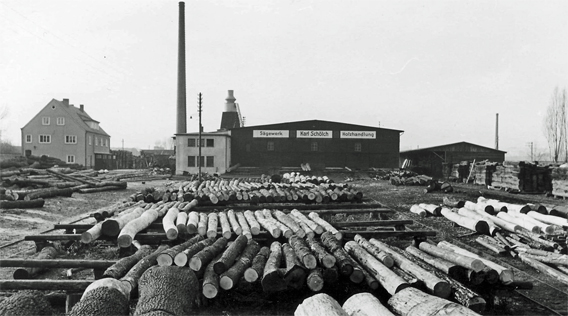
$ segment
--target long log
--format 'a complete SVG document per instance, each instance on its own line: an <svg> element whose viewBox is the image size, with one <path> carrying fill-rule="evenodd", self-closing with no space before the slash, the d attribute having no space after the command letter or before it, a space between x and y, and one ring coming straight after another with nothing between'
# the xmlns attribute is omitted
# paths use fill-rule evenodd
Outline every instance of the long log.
<svg viewBox="0 0 568 316"><path fill-rule="evenodd" d="M281 265L282 257L282 246L278 241L273 241L270 247L270 254L267 260L264 268L263 275L261 282L264 292L276 292L281 291L286 289L286 284L279 270Z"/></svg>
<svg viewBox="0 0 568 316"><path fill-rule="evenodd" d="M308 215L309 218L316 223L332 234L339 240L341 240L343 236L341 232L340 232L334 227L326 221L321 218L318 214L319 213L311 212Z"/></svg>
<svg viewBox="0 0 568 316"><path fill-rule="evenodd" d="M370 293L364 293L366 292L353 295L347 299L344 303L342 307L344 311L346 311L348 315L353 316L373 316L377 315L386 316L395 316L389 309L382 304L375 296Z"/></svg>
<svg viewBox="0 0 568 316"><path fill-rule="evenodd" d="M13 273L13 278L17 280L25 279L29 279L35 277L40 273L46 270L46 267L32 267L28 268L20 268L16 269ZM57 250L52 246L47 246L42 248L40 252L37 254L36 259L55 259L59 255Z"/></svg>
<svg viewBox="0 0 568 316"><path fill-rule="evenodd" d="M178 208L174 207L170 208L169 208L166 214L162 219L162 223L164 232L166 233L166 238L167 236L168 240L173 240L177 239L178 235L178 231L177 226L175 222L179 214L180 213Z"/></svg>
<svg viewBox="0 0 568 316"><path fill-rule="evenodd" d="M221 229L222 235L225 239L230 239L232 234L231 231L231 227L226 213L222 211L218 213L218 217Z"/></svg>
<svg viewBox="0 0 568 316"><path fill-rule="evenodd" d="M475 211L464 207L461 208L456 211L459 215L467 217L471 219L478 220L484 222L486 222L488 227L488 234L492 236L494 236L496 232L498 232L501 228L497 227L493 221L491 221L489 217L486 217Z"/></svg>
<svg viewBox="0 0 568 316"><path fill-rule="evenodd" d="M109 217L120 211L133 206L136 203L132 202L119 201L111 205L100 208L94 211L91 215L93 217L98 221L104 220L104 219Z"/></svg>
<svg viewBox="0 0 568 316"><path fill-rule="evenodd" d="M290 238L293 234L292 230L287 226L277 220L272 216L272 212L268 209L264 209L263 212L264 217L268 220L272 222L281 230L282 234L285 238Z"/></svg>
<svg viewBox="0 0 568 316"><path fill-rule="evenodd" d="M433 295L444 298L448 298L451 293L451 288L449 284L400 254L391 247L384 243L376 239L370 239L369 242L388 254L393 258L397 266L415 276L422 281L423 281L426 287Z"/></svg>
<svg viewBox="0 0 568 316"><path fill-rule="evenodd" d="M316 257L320 265L325 268L330 268L336 265L336 260L334 256L325 250L324 246L320 242L316 240L312 237L305 238L311 250Z"/></svg>
<svg viewBox="0 0 568 316"><path fill-rule="evenodd" d="M123 214L121 213L118 217L106 219L101 225L101 234L107 236L118 236L120 232L124 227L127 223L137 218L146 210L146 206L138 206L133 208L128 212ZM149 204L147 207L150 208Z"/></svg>
<svg viewBox="0 0 568 316"><path fill-rule="evenodd" d="M118 245L122 248L129 247L132 243L136 234L146 228L156 220L159 216L157 209L149 209L142 213L139 217L132 220L125 225L121 230L117 238Z"/></svg>
<svg viewBox="0 0 568 316"><path fill-rule="evenodd" d="M200 214L199 212L199 220L197 230L200 235L205 236L207 235L207 233L208 217L206 213L201 212Z"/></svg>
<svg viewBox="0 0 568 316"><path fill-rule="evenodd" d="M242 229L236 217L234 210L231 209L227 211L227 216L230 224L234 232L238 235L242 234ZM260 230L255 232L251 230L251 233L255 234L255 235L259 233L261 231ZM245 213L245 218L246 216L246 211Z"/></svg>
<svg viewBox="0 0 568 316"><path fill-rule="evenodd" d="M282 245L282 252L284 257L285 267L283 273L284 279L287 287L293 289L297 290L302 288L306 280L306 273L305 268L301 262L296 255L293 249L287 242Z"/></svg>
<svg viewBox="0 0 568 316"><path fill-rule="evenodd" d="M417 289L410 287L408 287L395 294L389 299L388 303L394 311L402 316L413 316L436 315L451 315L470 316L479 315L479 314L468 308L453 302L427 294Z"/></svg>
<svg viewBox="0 0 568 316"><path fill-rule="evenodd" d="M314 269L317 265L317 259L312 253L309 246L305 239L301 238L297 235L293 235L289 238L289 242L297 256L307 269Z"/></svg>
<svg viewBox="0 0 568 316"><path fill-rule="evenodd" d="M558 266L568 266L568 256L566 255L562 255L554 253L551 253L547 255L540 255L532 254L528 252L520 252L522 253L524 257L536 260L540 262L551 264Z"/></svg>
<svg viewBox="0 0 568 316"><path fill-rule="evenodd" d="M553 225L556 225L561 226L565 228L568 227L568 219L559 217L558 216L548 215L544 215L540 213L532 211L528 211L527 215L541 222Z"/></svg>
<svg viewBox="0 0 568 316"><path fill-rule="evenodd" d="M260 249L259 244L255 241L251 239L248 242L246 247L242 253L233 265L226 271L220 275L220 285L224 290L228 290L234 287L238 282L245 272L251 265L253 260L258 253Z"/></svg>
<svg viewBox="0 0 568 316"><path fill-rule="evenodd" d="M452 278L459 280L463 280L466 273L466 269L456 264L441 258L435 257L430 255L411 245L404 249L409 253L418 258L431 265L439 270L443 272Z"/></svg>
<svg viewBox="0 0 568 316"><path fill-rule="evenodd" d="M277 210L276 209L273 213L277 220L287 226L291 229L293 233L302 238L304 238L306 234L306 232L288 215L281 211Z"/></svg>
<svg viewBox="0 0 568 316"><path fill-rule="evenodd" d="M380 261L386 266L390 268L394 265L394 261L392 257L388 254L382 251L376 246L372 244L366 239L360 235L359 234L355 235L354 240L360 245L368 252Z"/></svg>
<svg viewBox="0 0 568 316"><path fill-rule="evenodd" d="M484 234L489 234L489 227L486 221L475 219L459 215L459 214L447 208L442 208L440 213L449 220L461 226L470 230L478 232Z"/></svg>
<svg viewBox="0 0 568 316"><path fill-rule="evenodd" d="M456 255L453 251L449 250L424 242L419 244L418 248L423 251L433 256L438 257L459 265L459 266L478 272L482 271L484 269L485 265L481 260L462 255Z"/></svg>
<svg viewBox="0 0 568 316"><path fill-rule="evenodd" d="M212 238L207 238L196 243L190 246L186 249L176 254L173 261L175 265L180 266L186 266L191 258L206 247L211 246L216 240ZM203 236L199 235L195 235L198 236Z"/></svg>
<svg viewBox="0 0 568 316"><path fill-rule="evenodd" d="M103 273L103 277L108 277L116 279L120 279L121 277L125 276L128 271L138 262L143 258L151 254L153 249L148 245L144 245L133 254L133 255L126 257L120 259L113 265L107 268Z"/></svg>
<svg viewBox="0 0 568 316"><path fill-rule="evenodd" d="M213 212L208 214L208 221L206 234L208 238L215 238L217 235L218 222L218 218L217 213Z"/></svg>
<svg viewBox="0 0 568 316"><path fill-rule="evenodd" d="M274 223L273 222L266 219L262 211L255 211L256 220L257 220L260 225L264 228L275 238L276 238L280 237L281 233L281 231L279 227Z"/></svg>
<svg viewBox="0 0 568 316"><path fill-rule="evenodd" d="M204 272L202 284L202 293L206 298L211 299L217 296L220 287L219 284L219 276L214 270L214 265L217 260L223 255L220 254L210 262L207 265Z"/></svg>
<svg viewBox="0 0 568 316"><path fill-rule="evenodd" d="M45 189L28 194L24 197L24 200L27 201L43 198L43 199L48 198L60 196L65 197L70 197L72 196L73 190L69 188L60 189L54 188L47 188L49 189Z"/></svg>
<svg viewBox="0 0 568 316"><path fill-rule="evenodd" d="M306 225L313 231L317 234L320 235L325 231L324 228L316 223L296 209L293 209L290 213L294 216L300 220Z"/></svg>
<svg viewBox="0 0 568 316"><path fill-rule="evenodd" d="M211 245L206 247L190 258L189 262L189 266L193 271L200 272L204 271L206 267L214 258L223 253L224 250L227 245L227 239L220 237Z"/></svg>
<svg viewBox="0 0 568 316"><path fill-rule="evenodd" d="M187 226L187 230L188 234L194 234L198 233L198 229L199 217L199 213L195 211L192 211L188 213Z"/></svg>
<svg viewBox="0 0 568 316"><path fill-rule="evenodd" d="M154 252L146 256L136 263L119 281L126 281L128 285L128 289L127 293L130 293L136 289L141 276L147 269L156 264L156 259L159 254L170 247L167 245L160 245Z"/></svg>
<svg viewBox="0 0 568 316"><path fill-rule="evenodd" d="M497 244L489 239L491 237L487 236L481 236L475 239L475 241L479 244L492 251L497 254L502 255L506 253L506 249L502 247L501 247ZM490 237L488 238L483 238L485 237Z"/></svg>
<svg viewBox="0 0 568 316"><path fill-rule="evenodd" d="M350 241L345 244L345 248L349 254L356 258L372 276L374 276L385 289L392 295L409 286L404 280L389 269L373 256L364 250L359 244L354 241Z"/></svg>
<svg viewBox="0 0 568 316"><path fill-rule="evenodd" d="M528 255L520 252L519 258L526 264L543 273L544 273L561 282L568 285L568 275L545 264L528 256Z"/></svg>
<svg viewBox="0 0 568 316"><path fill-rule="evenodd" d="M188 214L184 211L180 211L175 221L176 227L180 236L184 236L185 237L189 235L188 233L187 226Z"/></svg>
<svg viewBox="0 0 568 316"><path fill-rule="evenodd" d="M255 256L250 267L245 270L244 277L245 280L250 283L255 282L263 273L266 262L270 253L270 248L265 246L261 248Z"/></svg>
<svg viewBox="0 0 568 316"><path fill-rule="evenodd" d="M169 266L173 264L176 256L181 252L182 252L188 248L204 239L201 235L195 235L195 236L184 242L168 249L163 251L157 258L157 264L160 266Z"/></svg>
<svg viewBox="0 0 568 316"><path fill-rule="evenodd" d="M215 262L213 266L215 273L220 274L224 272L233 265L236 259L243 251L246 248L248 239L245 235L239 235L234 242L231 243L224 251L219 259Z"/></svg>
<svg viewBox="0 0 568 316"><path fill-rule="evenodd" d="M46 202L42 199L34 199L36 200L31 200L27 201L23 200L10 201L4 200L0 200L0 208L3 209L12 209L19 208L23 209L34 208L42 208Z"/></svg>
<svg viewBox="0 0 568 316"><path fill-rule="evenodd" d="M245 213L240 212L236 212L235 214L237 218L237 220L239 224L242 229L242 234L246 236L248 239L252 239L252 231L251 227L244 214Z"/></svg>
<svg viewBox="0 0 568 316"><path fill-rule="evenodd" d="M292 213L289 213L288 216L294 220L301 228L305 233L306 237L308 237L312 238L315 236L315 232L304 222Z"/></svg>
<svg viewBox="0 0 568 316"><path fill-rule="evenodd" d="M339 303L333 298L327 294L323 293L318 294L314 295L307 298L297 307L294 313L294 316L349 316L349 314L343 310Z"/></svg>
<svg viewBox="0 0 568 316"><path fill-rule="evenodd" d="M501 219L508 222L512 223L528 230L534 233L540 233L540 227L531 222L522 219L514 216L509 215L508 213L501 212L496 215L496 216Z"/></svg>

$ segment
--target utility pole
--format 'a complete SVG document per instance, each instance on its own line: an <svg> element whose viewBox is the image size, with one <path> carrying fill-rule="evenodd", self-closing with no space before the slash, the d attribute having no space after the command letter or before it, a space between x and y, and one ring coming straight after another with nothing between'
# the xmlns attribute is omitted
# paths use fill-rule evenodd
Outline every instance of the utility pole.
<svg viewBox="0 0 568 316"><path fill-rule="evenodd" d="M531 161L534 161L533 146L533 142L530 142L531 154Z"/></svg>
<svg viewBox="0 0 568 316"><path fill-rule="evenodd" d="M200 184L201 182L201 160L202 134L201 136L202 130L201 120L202 106L202 93L198 93L198 103L199 123L199 127L198 152L199 152L198 157L198 177Z"/></svg>

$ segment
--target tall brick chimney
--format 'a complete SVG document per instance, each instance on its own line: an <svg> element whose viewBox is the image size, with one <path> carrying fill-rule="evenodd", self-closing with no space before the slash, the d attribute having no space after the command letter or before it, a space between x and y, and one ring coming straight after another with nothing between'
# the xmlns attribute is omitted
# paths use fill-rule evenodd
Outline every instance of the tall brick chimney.
<svg viewBox="0 0 568 316"><path fill-rule="evenodd" d="M177 124L176 133L179 134L186 133L187 129L186 106L186 81L185 48L185 7L184 2L179 2L179 19L178 42L178 68L177 91Z"/></svg>

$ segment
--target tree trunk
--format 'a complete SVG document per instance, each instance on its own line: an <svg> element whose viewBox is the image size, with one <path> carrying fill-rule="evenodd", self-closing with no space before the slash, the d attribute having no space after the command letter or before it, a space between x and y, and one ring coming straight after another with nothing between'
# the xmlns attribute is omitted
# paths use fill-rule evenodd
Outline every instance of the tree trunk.
<svg viewBox="0 0 568 316"><path fill-rule="evenodd" d="M227 239L221 237L216 240L211 246L207 246L192 257L191 257L189 262L189 266L192 270L197 272L199 278L200 271L204 270L206 267L214 258L223 253L224 250L227 245Z"/></svg>
<svg viewBox="0 0 568 316"><path fill-rule="evenodd" d="M144 245L139 249L132 255L127 257L122 258L113 265L107 268L103 273L103 277L107 277L117 279L119 279L126 275L131 268L143 258L151 254L153 249L148 245Z"/></svg>
<svg viewBox="0 0 568 316"><path fill-rule="evenodd" d="M149 269L144 273L140 279L139 292L139 298L133 315L135 316L164 314L169 315L188 315L194 313L193 309L199 297L199 283L197 278L193 271L186 267L169 266L165 267L156 266Z"/></svg>
<svg viewBox="0 0 568 316"><path fill-rule="evenodd" d="M354 236L354 240L361 245L364 249L389 268L390 268L394 265L394 261L392 257L388 254L383 251L382 251L363 237L358 234Z"/></svg>
<svg viewBox="0 0 568 316"><path fill-rule="evenodd" d="M287 242L282 245L282 251L284 256L285 268L283 274L285 282L287 287L298 290L302 288L305 282L306 278L306 273L305 269L303 265L296 255L293 249Z"/></svg>
<svg viewBox="0 0 568 316"><path fill-rule="evenodd" d="M255 225L253 221L248 222L245 216L242 212L236 212L235 214L238 222L242 230L242 235L245 235L248 239L252 239L252 232L253 228L256 232L256 223ZM250 222L253 226L252 228L249 224ZM260 233L260 228L259 231Z"/></svg>
<svg viewBox="0 0 568 316"><path fill-rule="evenodd" d="M323 245L321 244L316 240L312 237L309 237L306 239L311 250L316 257L320 265L325 268L330 268L336 265L336 260L334 256L326 251Z"/></svg>
<svg viewBox="0 0 568 316"><path fill-rule="evenodd" d="M356 258L367 271L378 280L381 285L392 295L410 285L391 270L385 266L378 260L366 251L354 241L350 241L345 244L345 248L349 254Z"/></svg>
<svg viewBox="0 0 568 316"><path fill-rule="evenodd" d="M126 275L119 280L124 281L129 283L129 288L128 293L130 293L136 289L138 285L139 280L143 273L150 267L156 264L156 259L159 254L170 247L167 245L160 245L154 252L146 256L135 264L126 274Z"/></svg>
<svg viewBox="0 0 568 316"><path fill-rule="evenodd" d="M406 248L406 252L407 252L431 265L451 277L455 279L461 280L465 279L466 269L456 264L441 258L435 257L430 255L411 245Z"/></svg>
<svg viewBox="0 0 568 316"><path fill-rule="evenodd" d="M203 240L203 237L200 235L196 235L185 242L181 243L162 252L157 258L157 262L159 266L169 266L173 264L176 256L181 252L192 246L197 243Z"/></svg>
<svg viewBox="0 0 568 316"><path fill-rule="evenodd" d="M118 245L123 248L129 247L132 243L136 234L141 231L145 229L156 220L159 216L157 209L148 209L137 218L132 220L125 225L120 232L117 238Z"/></svg>
<svg viewBox="0 0 568 316"><path fill-rule="evenodd" d="M197 230L199 235L206 236L207 233L208 217L206 213L201 212L200 214L199 212L199 220Z"/></svg>
<svg viewBox="0 0 568 316"><path fill-rule="evenodd" d="M410 287L402 290L392 296L388 302L394 311L402 316L420 316L429 315L433 316L438 315L453 315L468 316L479 315L470 309L458 304L450 302L450 301L427 294L415 288Z"/></svg>
<svg viewBox="0 0 568 316"><path fill-rule="evenodd" d="M222 211L218 213L218 216L222 232L222 236L227 239L230 239L232 234L231 231L231 227L226 213Z"/></svg>
<svg viewBox="0 0 568 316"><path fill-rule="evenodd" d="M286 289L286 285L282 275L280 274L279 269L281 265L282 257L282 247L280 243L274 240L270 247L270 254L267 260L264 268L263 277L261 282L263 289L263 291L268 293L282 291Z"/></svg>
<svg viewBox="0 0 568 316"><path fill-rule="evenodd" d="M42 198L49 198L58 196L67 197L71 197L73 192L74 191L70 188L59 189L55 188L49 188L41 191L37 191L26 195L24 198L25 201L29 201Z"/></svg>
<svg viewBox="0 0 568 316"><path fill-rule="evenodd" d="M215 262L213 267L215 273L220 274L224 272L234 264L235 260L243 251L246 248L248 239L245 235L239 235L234 242L229 245L224 251L220 259Z"/></svg>
<svg viewBox="0 0 568 316"><path fill-rule="evenodd" d="M216 238L217 235L218 219L217 213L213 212L208 214L208 221L207 230L206 234L208 238Z"/></svg>
<svg viewBox="0 0 568 316"><path fill-rule="evenodd" d="M317 261L316 257L312 254L308 245L306 241L298 236L294 235L290 237L289 242L297 256L307 269L314 269L317 265Z"/></svg>
<svg viewBox="0 0 568 316"><path fill-rule="evenodd" d="M199 213L195 211L191 211L188 215L187 224L187 230L188 234L194 234L198 233L198 229L199 217Z"/></svg>
<svg viewBox="0 0 568 316"><path fill-rule="evenodd" d="M227 216L230 224L235 234L240 235L242 234L242 229L236 217L235 212L231 209L227 211ZM255 233L256 232L250 231L255 235L259 233L259 231ZM245 218L246 216L246 211L245 213Z"/></svg>
<svg viewBox="0 0 568 316"><path fill-rule="evenodd" d="M216 240L212 238L208 238L203 240L202 240L182 251L176 254L174 258L174 264L177 266L184 266L188 265L189 260L196 254L205 248L212 245ZM200 234L196 236L201 236Z"/></svg>
<svg viewBox="0 0 568 316"><path fill-rule="evenodd" d="M130 211L121 213L118 217L114 218L109 218L102 222L101 229L101 234L107 236L115 237L119 235L121 229L123 229L126 224L131 221L137 218L146 210L146 206L138 206L131 209ZM149 204L147 207L150 208Z"/></svg>
<svg viewBox="0 0 568 316"><path fill-rule="evenodd" d="M459 266L479 272L484 269L485 266L482 261L465 256L461 255L456 255L453 251L441 248L437 246L424 242L420 243L418 248L423 251L433 256L438 257L459 265Z"/></svg>
<svg viewBox="0 0 568 316"><path fill-rule="evenodd" d="M29 268L20 268L16 269L13 273L13 277L15 280L22 279L30 279L34 277L47 269L43 267L31 267ZM52 246L47 246L42 248L35 258L36 259L55 259L59 255L57 250Z"/></svg>
<svg viewBox="0 0 568 316"><path fill-rule="evenodd" d="M244 274L246 269L250 267L252 262L255 257L259 252L260 248L259 244L255 240L249 240L247 245L240 256L232 266L220 276L220 285L224 290L228 290L234 287L239 281Z"/></svg>
<svg viewBox="0 0 568 316"><path fill-rule="evenodd" d="M267 230L273 237L274 238L279 238L281 234L281 232L280 228L275 225L274 222L270 221L264 217L264 215L262 211L255 211L256 220L257 220L259 224Z"/></svg>
<svg viewBox="0 0 568 316"><path fill-rule="evenodd" d="M177 226L175 223L176 219L179 214L179 209L175 207L173 207L168 210L166 214L162 219L162 226L168 240L173 240L177 239L178 235L178 231Z"/></svg>
<svg viewBox="0 0 568 316"><path fill-rule="evenodd" d="M484 234L489 234L489 227L486 221L478 220L463 216L459 215L459 214L451 210L446 208L442 208L441 214L449 220L465 228Z"/></svg>
<svg viewBox="0 0 568 316"><path fill-rule="evenodd" d="M278 210L274 210L274 215L277 219L279 221L290 228L291 229L293 233L302 238L304 238L306 234L306 232L289 216L283 212Z"/></svg>
<svg viewBox="0 0 568 316"><path fill-rule="evenodd" d="M20 200L12 201L1 200L0 203L0 208L3 209L10 209L19 208L23 209L34 208L39 208L43 207L45 202L43 199L40 198L38 199L27 201L23 200L25 201Z"/></svg>
<svg viewBox="0 0 568 316"><path fill-rule="evenodd" d="M254 282L258 280L259 276L263 274L264 268L269 255L270 255L270 248L265 246L261 248L252 261L251 267L246 269L244 276L245 280L250 283Z"/></svg>
<svg viewBox="0 0 568 316"><path fill-rule="evenodd" d="M377 315L386 316L395 316L388 308L381 304L381 303L375 296L370 293L360 293L350 296L344 303L342 307L350 316L373 316Z"/></svg>
<svg viewBox="0 0 568 316"><path fill-rule="evenodd" d="M329 232L335 236L338 240L342 240L342 233L340 232L334 227L326 221L321 218L318 214L314 212L310 212L308 215L310 219L319 225L324 228L324 230Z"/></svg>
<svg viewBox="0 0 568 316"><path fill-rule="evenodd" d="M223 255L219 254L218 256L208 263L204 271L203 279L202 284L202 293L206 298L211 299L216 297L219 291L219 276L214 270L214 265L217 260Z"/></svg>
<svg viewBox="0 0 568 316"><path fill-rule="evenodd" d="M296 309L293 316L349 316L349 314L343 310L339 303L333 298L327 294L321 293L309 297L304 300Z"/></svg>
<svg viewBox="0 0 568 316"><path fill-rule="evenodd" d="M394 260L397 266L415 276L422 281L423 281L426 287L433 295L444 298L448 298L451 293L451 288L449 284L442 280L405 257L403 256L393 248L375 239L371 239L370 243L378 247L382 251L388 253Z"/></svg>
<svg viewBox="0 0 568 316"><path fill-rule="evenodd" d="M322 268L316 267L309 272L307 277L306 279L306 283L309 289L314 292L319 292L317 291L323 290L322 289L324 285L323 273Z"/></svg>
<svg viewBox="0 0 568 316"><path fill-rule="evenodd" d="M291 212L293 215L304 223L313 231L317 234L320 235L325 232L324 228L319 225L307 217L299 211L295 209L294 208Z"/></svg>

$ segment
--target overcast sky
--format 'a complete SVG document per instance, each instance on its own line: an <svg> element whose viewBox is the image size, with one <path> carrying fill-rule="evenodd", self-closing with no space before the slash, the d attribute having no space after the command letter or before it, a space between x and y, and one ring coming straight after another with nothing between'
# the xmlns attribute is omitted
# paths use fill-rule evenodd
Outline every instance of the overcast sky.
<svg viewBox="0 0 568 316"><path fill-rule="evenodd" d="M462 141L495 147L495 115L499 113L499 148L517 156L529 153L529 141L539 150L547 150L541 123L554 87L568 87L568 1L346 1L260 0L186 1L186 35L188 132L197 131L197 93L203 93L203 124L206 131L218 130L228 89L233 91L248 126L302 120L318 119L402 130L401 149L421 148ZM178 1L32 1L0 0L0 106L9 113L2 123L2 137L20 146L20 129L52 99L68 98L73 105L85 104L85 110L111 135L111 147L135 147L146 149L173 136L176 126L176 104Z"/></svg>

